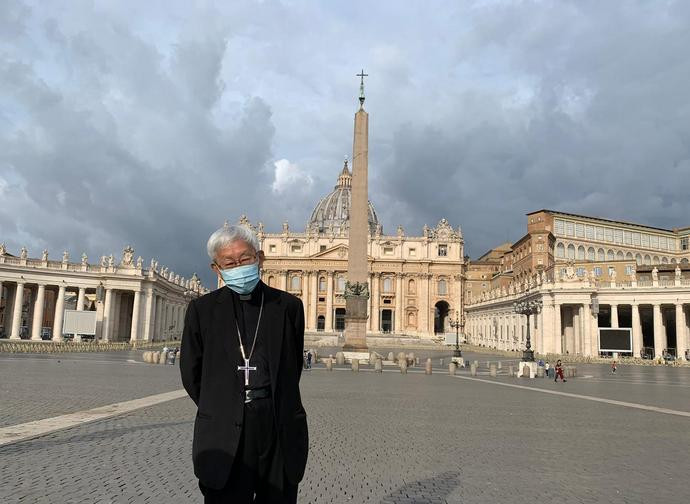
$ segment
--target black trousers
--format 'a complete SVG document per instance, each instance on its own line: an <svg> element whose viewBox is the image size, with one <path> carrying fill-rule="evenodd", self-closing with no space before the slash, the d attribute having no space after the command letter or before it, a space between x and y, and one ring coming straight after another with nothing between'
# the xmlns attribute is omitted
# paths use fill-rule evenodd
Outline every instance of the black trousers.
<svg viewBox="0 0 690 504"><path fill-rule="evenodd" d="M283 460L280 452L274 420L271 398L255 399L245 405L243 427L238 449L227 483L223 489L212 489L199 484L205 504L295 504L297 500L297 486L289 483L284 477Z"/></svg>

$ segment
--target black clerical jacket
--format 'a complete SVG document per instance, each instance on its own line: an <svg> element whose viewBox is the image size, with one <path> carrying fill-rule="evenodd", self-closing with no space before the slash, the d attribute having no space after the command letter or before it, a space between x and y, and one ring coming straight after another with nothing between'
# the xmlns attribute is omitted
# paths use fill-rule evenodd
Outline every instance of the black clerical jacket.
<svg viewBox="0 0 690 504"><path fill-rule="evenodd" d="M238 371L237 367L244 364L239 348L230 290L223 287L188 303L180 355L180 370L184 388L197 406L192 449L194 471L201 483L210 488L222 488L226 483L237 451L242 429L244 401L244 373ZM263 285L265 296L263 314L260 327L260 336L266 338L268 348L273 407L278 435L278 440L285 466L285 475L292 484L298 484L303 477L308 453L308 435L306 414L301 402L299 383L303 362L304 330L304 312L301 300L288 293Z"/></svg>

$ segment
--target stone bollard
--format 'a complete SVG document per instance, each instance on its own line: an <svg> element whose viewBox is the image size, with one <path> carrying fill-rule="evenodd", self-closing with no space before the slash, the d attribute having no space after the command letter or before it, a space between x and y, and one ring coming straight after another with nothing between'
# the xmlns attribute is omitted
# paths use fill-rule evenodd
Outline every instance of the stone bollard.
<svg viewBox="0 0 690 504"><path fill-rule="evenodd" d="M487 361L486 364L487 369L489 369L491 365L490 361Z"/></svg>
<svg viewBox="0 0 690 504"><path fill-rule="evenodd" d="M415 365L418 366L419 366L419 358L418 356L415 360Z"/></svg>
<svg viewBox="0 0 690 504"><path fill-rule="evenodd" d="M167 362L168 351L163 351L160 353L159 360L159 364L165 365Z"/></svg>
<svg viewBox="0 0 690 504"><path fill-rule="evenodd" d="M148 351L144 351L142 357L143 362L148 363L149 363L150 359L150 352Z"/></svg>
<svg viewBox="0 0 690 504"><path fill-rule="evenodd" d="M431 358L427 358L425 368L425 374L427 375L431 375L432 373L432 362Z"/></svg>
<svg viewBox="0 0 690 504"><path fill-rule="evenodd" d="M392 351L388 353L388 357L387 360L390 361L395 361L395 355Z"/></svg>
<svg viewBox="0 0 690 504"><path fill-rule="evenodd" d="M501 370L502 368L502 361L498 361L497 364L498 369Z"/></svg>
<svg viewBox="0 0 690 504"><path fill-rule="evenodd" d="M496 364L491 364L489 370L490 376L493 377L497 377L497 368Z"/></svg>
<svg viewBox="0 0 690 504"><path fill-rule="evenodd" d="M407 363L406 359L402 359L404 360L400 360L399 363L401 374L407 374Z"/></svg>
<svg viewBox="0 0 690 504"><path fill-rule="evenodd" d="M159 362L160 352L156 351L152 353L152 363L154 364L158 364Z"/></svg>
<svg viewBox="0 0 690 504"><path fill-rule="evenodd" d="M538 367L537 368L537 377L540 378L544 378L545 374L544 372L544 368L540 366Z"/></svg>
<svg viewBox="0 0 690 504"><path fill-rule="evenodd" d="M412 365L414 366L416 362L415 354L412 352L408 354L408 362Z"/></svg>
<svg viewBox="0 0 690 504"><path fill-rule="evenodd" d="M405 353L403 352L399 352L397 355L397 359L398 363L402 362L404 360L407 365L407 357Z"/></svg>
<svg viewBox="0 0 690 504"><path fill-rule="evenodd" d="M333 359L331 358L327 358L329 359L325 359L326 366L326 370L328 371L332 371L333 369Z"/></svg>
<svg viewBox="0 0 690 504"><path fill-rule="evenodd" d="M451 362L450 364L449 362L449 375L454 376L455 376L457 368L457 364L455 362Z"/></svg>
<svg viewBox="0 0 690 504"><path fill-rule="evenodd" d="M572 368L572 377L576 377L577 375L577 368L578 367L574 366Z"/></svg>
<svg viewBox="0 0 690 504"><path fill-rule="evenodd" d="M475 367L478 367L479 365L478 360L474 360L473 364L474 364Z"/></svg>
<svg viewBox="0 0 690 504"><path fill-rule="evenodd" d="M513 377L515 376L515 372L514 367L513 365L509 365L508 370L509 376Z"/></svg>
<svg viewBox="0 0 690 504"><path fill-rule="evenodd" d="M440 360L440 366L443 366L444 364L444 360L442 357Z"/></svg>
<svg viewBox="0 0 690 504"><path fill-rule="evenodd" d="M343 352L337 352L336 355L336 363L339 365L344 365L345 361L345 357Z"/></svg>
<svg viewBox="0 0 690 504"><path fill-rule="evenodd" d="M374 367L374 371L377 373L382 373L382 359L378 358L375 360Z"/></svg>
<svg viewBox="0 0 690 504"><path fill-rule="evenodd" d="M471 376L477 376L477 366L474 362L470 367L470 372Z"/></svg>
<svg viewBox="0 0 690 504"><path fill-rule="evenodd" d="M378 356L375 352L371 352L369 356L369 365L375 365L376 361L378 360Z"/></svg>
<svg viewBox="0 0 690 504"><path fill-rule="evenodd" d="M354 372L358 372L359 370L359 360L357 359L352 359L351 366L352 371Z"/></svg>

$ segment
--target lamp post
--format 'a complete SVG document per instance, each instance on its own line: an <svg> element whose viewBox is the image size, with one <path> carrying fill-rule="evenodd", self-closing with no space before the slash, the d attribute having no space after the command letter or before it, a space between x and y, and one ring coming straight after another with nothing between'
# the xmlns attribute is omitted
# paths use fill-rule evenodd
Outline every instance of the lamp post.
<svg viewBox="0 0 690 504"><path fill-rule="evenodd" d="M464 325L460 319L457 310L456 313L456 319L449 322L450 326L456 330L456 342L455 349L453 353L454 357L462 357L462 353L459 344L459 328Z"/></svg>
<svg viewBox="0 0 690 504"><path fill-rule="evenodd" d="M515 313L522 314L527 316L527 324L526 347L525 351L523 353L523 361L534 362L534 353L531 348L530 331L530 315L532 315L540 313L542 308L542 301L538 299L532 299L530 300L525 300L514 302L513 307Z"/></svg>

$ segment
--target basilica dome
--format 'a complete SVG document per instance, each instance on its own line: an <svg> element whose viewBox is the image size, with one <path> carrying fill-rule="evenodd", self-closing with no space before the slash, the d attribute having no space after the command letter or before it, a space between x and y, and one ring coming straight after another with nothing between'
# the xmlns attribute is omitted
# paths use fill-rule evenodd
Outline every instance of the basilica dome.
<svg viewBox="0 0 690 504"><path fill-rule="evenodd" d="M338 178L337 184L332 192L320 200L312 213L309 221L307 225L307 231L322 233L328 233L333 232L335 235L346 234L349 229L349 216L351 204L351 190L352 176L349 170L347 161L346 160L343 169ZM368 217L369 231L373 236L376 232L379 222L373 206L368 200Z"/></svg>

